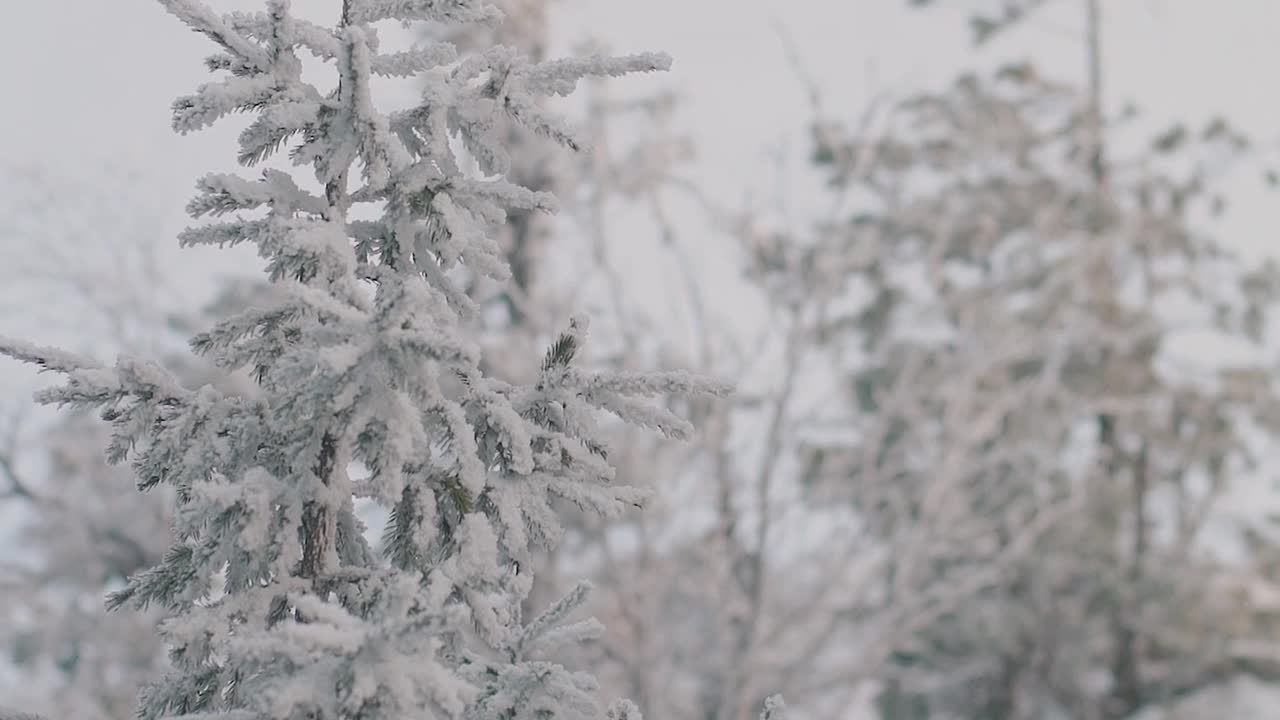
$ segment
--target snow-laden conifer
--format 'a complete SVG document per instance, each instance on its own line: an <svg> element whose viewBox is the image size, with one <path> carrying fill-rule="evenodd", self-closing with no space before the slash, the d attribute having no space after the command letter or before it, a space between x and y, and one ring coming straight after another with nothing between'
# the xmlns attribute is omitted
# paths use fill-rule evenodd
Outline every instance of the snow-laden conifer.
<svg viewBox="0 0 1280 720"><path fill-rule="evenodd" d="M312 178L268 168L257 177L213 173L201 179L189 213L221 219L183 233L184 244L256 243L277 295L193 338L191 346L229 372L249 369L258 384L244 394L185 388L157 364L124 356L111 368L68 353L5 340L0 352L64 375L66 384L40 392L40 402L98 408L112 427L109 460L131 459L140 490L171 485L177 498L174 540L159 564L130 578L111 606L162 606L173 669L141 692L138 717L309 718L639 718L630 704L596 705L594 678L556 663L555 648L595 637L599 624L569 619L587 594L584 585L531 621L521 617L532 547L555 543L562 531L551 501L558 497L607 516L642 503L642 492L615 484L596 420L601 410L679 439L691 431L685 420L637 398L672 393L724 394L726 386L678 373L645 376L591 373L573 364L586 338L587 319L576 316L543 357L535 384L514 386L483 374L468 327L476 308L455 279L457 267L504 282L510 273L491 235L510 209L550 211L555 200L502 179L509 162L496 129L502 115L574 149L582 144L570 127L534 101L540 96L569 94L580 77L664 69L665 56L600 57L533 63L500 45L461 58L449 44L435 41L400 53L383 53L375 24L381 21L498 22L500 13L475 0L346 0L333 30L293 17L287 0L270 0L265 12L219 15L198 0L161 0L168 10L220 48L206 63L221 78L174 102L173 125L179 133L200 129L235 111L257 115L240 136L239 161L251 167L287 147L294 166L310 168ZM373 75L421 78L422 101L397 113L377 111L369 87ZM358 497L376 501L391 510L378 557L353 509ZM301 52L332 62L338 73L332 89L303 81ZM464 173L455 150L460 144L485 174ZM357 206L371 208L373 220L354 220Z"/></svg>

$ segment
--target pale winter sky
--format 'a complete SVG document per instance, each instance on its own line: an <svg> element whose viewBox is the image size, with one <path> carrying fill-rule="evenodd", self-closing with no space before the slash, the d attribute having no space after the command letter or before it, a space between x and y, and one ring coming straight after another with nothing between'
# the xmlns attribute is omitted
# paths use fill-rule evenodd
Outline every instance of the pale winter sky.
<svg viewBox="0 0 1280 720"><path fill-rule="evenodd" d="M725 198L739 195L745 182L767 187L764 147L785 140L801 155L808 102L785 59L774 23L787 27L807 67L824 89L828 111L851 117L871 95L884 89L896 93L949 80L960 66L973 63L962 6L972 1L939 0L940 10L912 11L900 0L563 0L554 25L564 48L590 33L605 38L616 52L662 49L676 57L674 72L649 82L618 81L625 88L662 85L678 87L686 101L682 122L699 141L703 175ZM87 164L126 164L146 167L171 196L154 198L165 207L180 208L193 178L213 165L226 165L235 122L185 139L169 132L167 104L205 79L199 62L208 52L207 41L184 29L152 0L43 0L6 3L7 37L0 54L5 69L5 113L0 114L0 157L7 163L33 163L74 174ZM1280 4L1270 0L1103 0L1108 102L1132 99L1158 117L1200 119L1222 111L1265 138L1280 136L1280 95L1266 79L1280 60ZM1022 33L975 56L983 64L1030 51L1063 76L1082 77L1081 0L1050 0L1053 6ZM334 0L296 0L299 10L324 18ZM210 0L212 7L225 10L259 8L261 0ZM1249 237L1250 246L1269 244L1260 226Z"/></svg>
<svg viewBox="0 0 1280 720"><path fill-rule="evenodd" d="M1030 52L1060 77L1082 78L1082 0L1057 0L1025 29L977 54L970 49L964 11L973 1L939 0L937 10L914 11L902 0L562 0L554 24L562 51L591 34L605 39L615 52L661 49L675 56L674 72L655 78L616 81L621 93L674 86L685 101L677 123L696 138L700 156L695 176L723 202L739 202L749 188L757 199L779 186L768 152L782 146L792 158L788 202L801 211L813 185L799 167L806 152L805 123L811 117L806 93L786 60L777 26L785 26L807 70L823 89L825 110L835 117L852 117L877 93L905 94L914 88L947 82L962 65L988 65ZM160 212L164 232L171 235L185 222L180 214L196 177L213 169L230 169L236 120L186 138L170 132L168 103L206 79L199 61L208 53L207 41L183 28L153 0L42 0L6 3L8 36L1 50L6 112L0 114L0 159L7 165L36 165L53 174L103 178L102 168L142 168L142 179L124 182L117 170L107 170L104 190L125 206ZM1280 61L1280 4L1272 0L1104 0L1107 102L1114 107L1133 99L1154 118L1200 120L1222 112L1265 141L1280 137L1280 95L1265 79ZM1271 252L1280 206L1250 181L1233 190L1241 208L1234 214L1233 233L1250 252ZM295 0L297 9L323 19L332 13L333 0ZM224 255L213 251L196 260L190 250L179 259L202 272ZM261 0L210 0L217 10L257 9Z"/></svg>
<svg viewBox="0 0 1280 720"><path fill-rule="evenodd" d="M665 50L675 57L674 71L661 77L616 81L622 94L674 87L684 100L676 124L694 137L700 154L693 176L722 203L738 203L747 193L766 198L781 184L769 154L781 146L792 160L782 180L789 203L801 217L817 186L802 170L811 105L786 57L777 27L785 27L805 68L822 88L824 111L836 118L853 118L876 93L900 94L950 81L963 66L986 66L1031 53L1053 75L1076 80L1083 78L1082 0L1057 0L1025 28L977 54L970 48L964 1L937 0L942 9L913 12L904 0L563 0L553 23L561 52L591 35L604 39L613 52ZM169 103L207 79L200 62L210 51L206 40L185 29L153 0L11 0L5 3L6 39L0 46L0 67L6 68L0 127L0 163L94 182L120 212L157 217L154 231L168 249L185 221L182 211L197 177L212 170L232 170L236 120L182 138L169 131ZM1161 125L1178 118L1198 123L1220 112L1266 143L1280 137L1280 93L1269 80L1280 61L1280 1L1268 0L1103 0L1107 104L1113 108L1132 99ZM1231 234L1249 254L1274 254L1280 197L1264 195L1255 174L1232 186ZM218 250L173 250L165 256L179 268L182 286L208 291L208 269L233 270L251 256ZM0 308L0 332L50 342L63 337L49 324L24 322L22 306ZM295 8L323 20L334 14L336 0L295 0ZM25 389L31 376L5 368L2 401L19 401L14 381ZM258 9L261 0L208 0L218 10ZM724 272L706 256L701 271L714 282ZM66 217L76 215L78 199L67 198Z"/></svg>
<svg viewBox="0 0 1280 720"><path fill-rule="evenodd" d="M784 57L776 25L787 27L807 69L824 89L826 110L839 117L852 117L875 92L898 93L949 80L962 65L986 64L1030 52L1062 76L1081 78L1083 66L1079 32L1083 0L1050 0L1053 6L1015 36L975 55L968 46L963 2L940 0L941 10L911 11L899 0L562 0L555 27L564 50L590 33L604 38L616 52L662 49L676 57L674 72L655 79L618 81L621 91L672 85L686 101L680 123L697 139L701 159L697 174L726 202L741 197L745 184L766 191L776 186L765 148L783 143L801 159L809 110L806 95ZM179 25L152 0L45 0L5 4L8 36L0 52L5 69L5 113L0 114L0 156L6 164L33 164L74 175L93 165L144 167L159 189L150 200L176 224L194 178L214 167L227 167L236 122L185 139L169 132L168 103L205 79L199 61L208 53L207 42ZM1200 119L1222 112L1265 139L1280 137L1280 95L1265 79L1280 61L1280 4L1272 0L1103 0L1108 103L1134 99L1154 117ZM1280 215L1253 195L1243 242L1253 250L1267 248ZM332 0L297 0L295 6L322 19L331 10ZM258 9L261 0L210 0L215 9ZM130 187L105 189L137 203Z"/></svg>

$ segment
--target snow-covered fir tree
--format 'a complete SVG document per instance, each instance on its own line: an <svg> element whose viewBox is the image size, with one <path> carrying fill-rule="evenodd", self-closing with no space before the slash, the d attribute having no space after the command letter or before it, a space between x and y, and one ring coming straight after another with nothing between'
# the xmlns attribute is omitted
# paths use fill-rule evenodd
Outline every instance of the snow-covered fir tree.
<svg viewBox="0 0 1280 720"><path fill-rule="evenodd" d="M684 374L592 373L573 364L586 338L587 320L576 316L545 353L533 384L510 385L482 373L469 327L477 311L455 277L464 271L506 282L511 273L490 234L510 210L553 210L554 199L503 179L509 162L496 129L502 116L575 149L581 145L571 128L534 102L540 96L569 94L580 77L664 69L666 56L596 57L535 63L500 45L461 56L445 41L398 52L381 51L378 22L496 23L500 12L470 0L345 0L332 30L293 16L287 0L269 1L266 12L219 15L197 0L161 0L169 11L220 47L206 65L224 76L174 103L175 130L198 130L237 110L257 113L240 137L240 163L254 166L288 145L293 163L312 170L312 179L269 168L255 180L232 174L208 174L188 209L194 217L230 217L183 232L184 245L256 243L280 298L229 317L192 339L192 347L227 372L250 370L257 384L242 394L186 389L156 363L123 356L111 368L66 352L5 340L0 351L65 376L66 384L40 392L42 402L97 409L112 426L109 460L131 459L140 490L171 486L177 502L173 542L158 565L133 576L109 601L113 607L162 607L172 670L142 690L138 717L315 718L640 718L629 701L598 707L593 677L556 663L557 648L598 636L598 622L570 620L589 589L581 586L531 620L521 616L532 548L555 543L561 532L553 497L608 516L642 503L644 493L615 484L596 416L602 411L678 439L692 433L687 421L641 398L673 394L725 394L725 385ZM421 78L422 101L406 110L382 114L373 105L369 83L373 76ZM358 498L378 502L391 512L378 556L354 510ZM337 66L335 86L323 89L302 80L302 52ZM481 173L464 172L461 154L477 162Z"/></svg>

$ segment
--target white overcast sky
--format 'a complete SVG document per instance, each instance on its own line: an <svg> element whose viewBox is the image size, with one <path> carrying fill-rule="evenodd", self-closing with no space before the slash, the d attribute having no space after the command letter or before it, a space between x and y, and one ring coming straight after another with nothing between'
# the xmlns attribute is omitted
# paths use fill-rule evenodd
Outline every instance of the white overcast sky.
<svg viewBox="0 0 1280 720"><path fill-rule="evenodd" d="M803 206L817 188L812 174L803 172L810 109L806 93L787 61L777 27L785 27L805 68L822 88L826 113L852 119L873 95L886 91L898 95L950 81L961 69L1031 55L1051 74L1076 81L1083 77L1082 0L1055 0L1023 29L977 53L969 45L966 8L999 0L936 0L937 10L908 10L906 0L559 0L553 26L561 53L591 35L603 39L614 52L665 50L676 58L671 74L614 81L620 93L674 87L683 99L677 125L694 137L699 152L694 178L722 203L739 203L749 189L759 199L781 185L769 154L782 146L793 160L783 181L791 206ZM169 131L169 103L207 79L200 62L211 50L206 39L186 30L154 0L11 0L5 2L6 38L1 44L0 167L37 167L47 176L90 179L117 209L160 218L156 231L164 245L185 223L182 211L197 177L212 170L233 170L234 137L243 121L234 120L185 138ZM1220 112L1266 143L1280 138L1280 91L1268 80L1280 62L1280 0L1103 0L1107 104L1135 101L1157 125L1176 119L1197 122ZM1251 253L1274 253L1280 197L1263 193L1256 172L1230 187L1235 206L1228 231L1234 244ZM243 265L246 256L204 249L170 253L193 287L203 286L209 269ZM330 21L338 0L295 0L296 11ZM218 10L258 9L262 0L207 0ZM0 333L26 332L9 312L0 312ZM67 197L64 212L69 219L77 212L75 197Z"/></svg>
<svg viewBox="0 0 1280 720"><path fill-rule="evenodd" d="M1029 53L1061 77L1082 78L1081 0L1059 0L1015 36L978 54L969 49L965 10L974 0L937 0L938 10L912 11L904 0L561 0L554 25L562 50L589 35L603 37L616 52L661 49L675 56L675 70L657 80L618 80L619 88L671 86L685 99L680 122L699 143L698 177L726 202L740 198L747 184L759 191L774 186L765 150L782 144L802 159L809 111L806 95L786 61L775 24L787 27L807 69L822 85L828 112L851 118L872 94L886 89L896 94L949 80L961 66L989 63ZM161 192L147 192L176 227L194 179L211 168L228 167L235 122L184 139L169 132L169 101L206 79L199 61L210 51L206 40L183 28L153 0L10 0L5 7L6 37L1 47L0 160L7 164L34 164L55 173L82 174L95 166L143 166ZM1221 111L1264 140L1280 136L1280 93L1268 79L1280 62L1280 2L1271 0L1103 0L1107 102L1135 101L1153 117L1199 120ZM1275 200L1239 191L1249 222L1232 228L1250 250L1268 249L1280 213L1269 210ZM336 0L295 0L296 9L324 18ZM209 0L216 9L257 9L261 0ZM105 191L120 194L122 204L138 200L123 183Z"/></svg>
<svg viewBox="0 0 1280 720"><path fill-rule="evenodd" d="M886 88L896 93L948 80L959 67L1030 52L1060 76L1082 77L1081 0L1049 0L1054 6L1014 38L976 55L968 48L964 7L973 0L937 0L938 10L911 11L904 0L561 0L555 27L563 48L590 34L605 38L616 52L662 49L676 57L673 72L657 81L678 88L686 101L681 121L698 141L702 160L698 173L725 199L739 196L745 182L767 187L764 148L785 141L801 156L808 110L805 95L786 63L774 22L781 22L795 40L807 69L821 82L829 111L851 117L872 93ZM199 62L209 51L207 40L185 30L153 0L11 0L5 3L6 38L0 46L0 67L5 68L0 105L0 160L74 174L91 164L143 165L171 195L153 199L163 207L180 209L195 177L229 158L234 128L228 126L181 139L168 128L168 102L205 79ZM1280 92L1269 79L1280 62L1280 3L1275 0L1102 0L1106 23L1104 40L1108 103L1134 100L1156 117L1199 119L1221 111L1265 139L1280 135ZM298 10L324 17L337 0L295 0ZM208 0L217 9L257 9L261 0ZM1270 232L1258 224L1247 244L1269 245Z"/></svg>

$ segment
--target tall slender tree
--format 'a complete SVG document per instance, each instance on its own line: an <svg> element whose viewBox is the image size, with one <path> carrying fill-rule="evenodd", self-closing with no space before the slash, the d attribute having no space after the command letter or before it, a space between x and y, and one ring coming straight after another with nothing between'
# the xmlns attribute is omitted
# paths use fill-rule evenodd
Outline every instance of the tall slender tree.
<svg viewBox="0 0 1280 720"><path fill-rule="evenodd" d="M577 316L548 350L532 385L506 384L483 373L467 326L477 307L452 277L459 266L504 282L511 273L489 233L510 210L551 210L553 199L501 179L510 164L494 122L502 115L573 148L581 145L571 128L536 105L538 95L567 95L580 77L665 69L664 55L531 62L501 45L460 57L451 44L433 41L404 52L380 52L378 22L494 23L501 13L479 1L345 0L332 30L293 16L286 0L271 0L266 12L219 15L195 0L163 0L164 7L221 48L206 65L229 76L174 102L174 129L197 130L238 109L258 116L240 136L240 162L252 166L290 143L293 164L312 168L316 191L283 170L267 169L258 180L216 173L201 179L191 215L235 216L184 232L184 244L256 243L281 298L233 316L193 338L192 347L226 370L249 369L256 385L244 394L185 389L156 364L123 357L112 368L63 352L5 340L3 353L65 376L66 384L40 393L43 402L98 408L113 427L109 459L132 457L139 489L173 486L177 504L174 541L158 565L134 576L110 599L113 607L160 605L169 617L161 627L174 669L140 694L139 717L396 718L409 714L480 720L601 717L591 677L553 662L558 647L597 635L593 621L565 622L587 593L582 585L530 622L521 617L533 546L555 543L562 530L549 501L555 496L608 515L642 502L643 492L616 485L593 414L598 409L673 437L688 437L689 423L637 398L663 393L724 394L727 387L684 374L590 373L573 365L586 336L587 320ZM373 75L424 78L421 103L386 115L374 109L369 82ZM359 496L390 508L382 559L374 555L352 507ZM299 52L308 52L337 67L336 86L326 91L302 80ZM483 174L460 170L454 136ZM640 717L624 700L607 711L612 720ZM353 211L369 206L377 219L356 220Z"/></svg>

